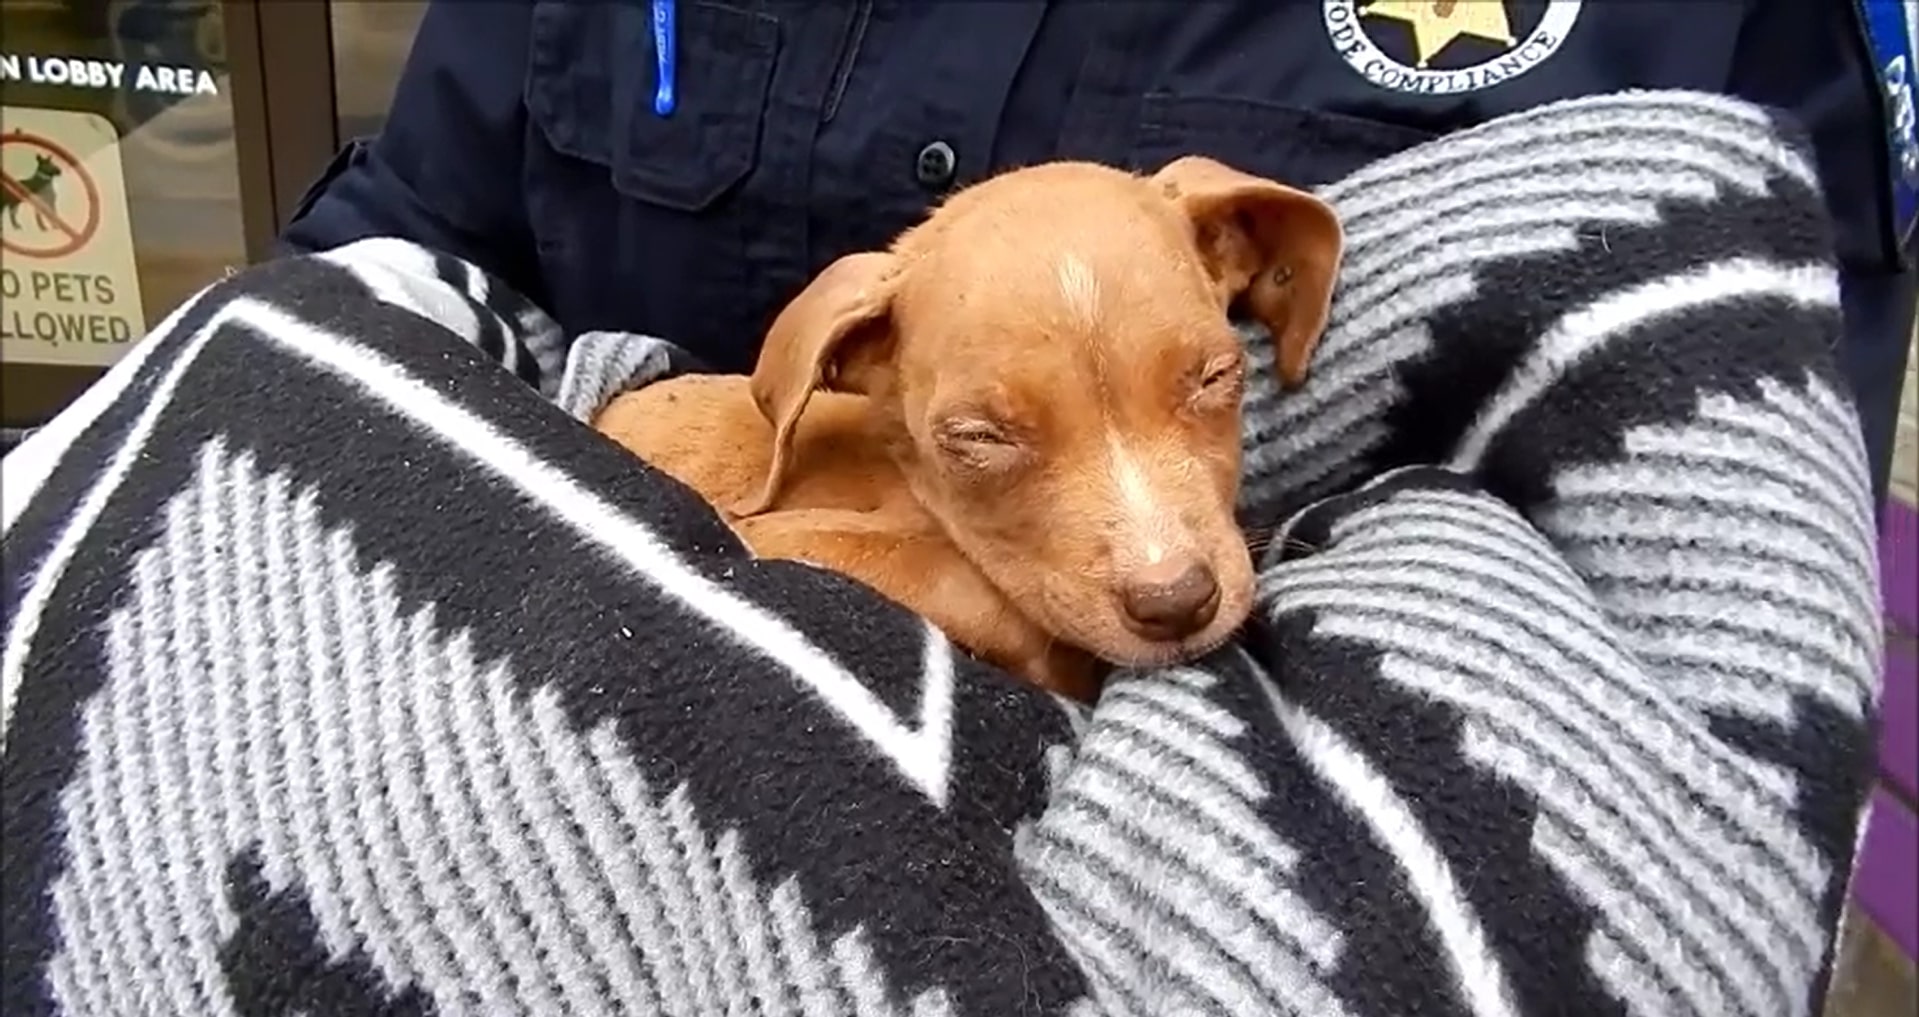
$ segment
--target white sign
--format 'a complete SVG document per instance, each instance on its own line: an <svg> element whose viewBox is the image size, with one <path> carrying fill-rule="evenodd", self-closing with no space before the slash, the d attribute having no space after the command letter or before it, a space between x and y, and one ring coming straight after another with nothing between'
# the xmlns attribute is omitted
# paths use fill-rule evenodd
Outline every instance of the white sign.
<svg viewBox="0 0 1919 1017"><path fill-rule="evenodd" d="M91 113L0 106L0 264L0 362L100 366L112 364L146 330L117 132L108 120Z"/></svg>

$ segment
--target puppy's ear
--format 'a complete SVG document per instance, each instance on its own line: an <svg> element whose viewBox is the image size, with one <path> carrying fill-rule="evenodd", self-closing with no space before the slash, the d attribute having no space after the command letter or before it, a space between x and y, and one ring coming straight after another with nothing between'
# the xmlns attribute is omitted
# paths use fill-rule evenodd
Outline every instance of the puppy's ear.
<svg viewBox="0 0 1919 1017"><path fill-rule="evenodd" d="M768 332L749 385L760 412L774 428L774 443L768 474L759 497L739 510L741 515L755 515L773 506L789 466L795 428L815 389L871 394L893 369L894 340L890 317L900 259L888 252L866 252L848 255L832 263L781 311Z"/></svg>
<svg viewBox="0 0 1919 1017"><path fill-rule="evenodd" d="M1226 306L1238 301L1269 330L1276 348L1279 378L1289 389L1302 383L1326 322L1343 247L1343 231L1331 207L1312 195L1235 169L1206 157L1187 156L1168 164L1151 179L1193 222L1196 246Z"/></svg>

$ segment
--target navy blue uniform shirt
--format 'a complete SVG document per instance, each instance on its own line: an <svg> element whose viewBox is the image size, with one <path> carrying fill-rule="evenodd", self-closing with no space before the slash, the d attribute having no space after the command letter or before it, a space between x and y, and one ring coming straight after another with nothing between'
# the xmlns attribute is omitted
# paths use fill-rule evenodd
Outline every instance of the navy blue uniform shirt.
<svg viewBox="0 0 1919 1017"><path fill-rule="evenodd" d="M1433 136L1556 99L1638 86L1720 91L1793 112L1811 134L1840 234L1847 322L1845 367L1859 394L1872 458L1882 485L1914 302L1913 275L1903 267L1903 213L1895 209L1895 123L1911 137L1903 75L1891 94L1866 29L1868 0L1190 0L662 0L674 15L673 111L655 113L659 76L652 0L436 0L425 17L383 133L345 149L300 206L283 239L293 250L319 250L371 235L401 236L467 259L500 276L549 309L570 333L614 329L668 337L721 370L748 371L771 316L837 255L883 245L941 195L1011 165L1074 157L1151 170L1180 154L1203 153L1292 185L1314 186Z"/></svg>

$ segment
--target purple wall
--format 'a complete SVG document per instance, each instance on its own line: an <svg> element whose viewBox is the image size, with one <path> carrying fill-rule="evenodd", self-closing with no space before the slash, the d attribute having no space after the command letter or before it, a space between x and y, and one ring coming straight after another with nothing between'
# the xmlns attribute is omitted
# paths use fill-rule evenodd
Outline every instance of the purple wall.
<svg viewBox="0 0 1919 1017"><path fill-rule="evenodd" d="M1895 501L1888 508L1882 528L1880 556L1886 628L1886 674L1881 709L1882 730L1879 751L1879 789L1875 792L1858 862L1853 892L1859 905L1911 958L1919 958L1919 819L1915 819L1913 803L1919 802L1919 656L1914 635L1919 632L1919 517L1911 506Z"/></svg>

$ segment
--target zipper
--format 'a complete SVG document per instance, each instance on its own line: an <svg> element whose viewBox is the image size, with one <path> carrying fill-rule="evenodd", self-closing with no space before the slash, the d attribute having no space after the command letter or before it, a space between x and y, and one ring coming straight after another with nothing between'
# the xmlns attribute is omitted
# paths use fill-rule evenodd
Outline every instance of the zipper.
<svg viewBox="0 0 1919 1017"><path fill-rule="evenodd" d="M857 0L834 71L824 105L821 120L822 125L829 123L835 118L847 87L867 30L873 7L873 0Z"/></svg>

